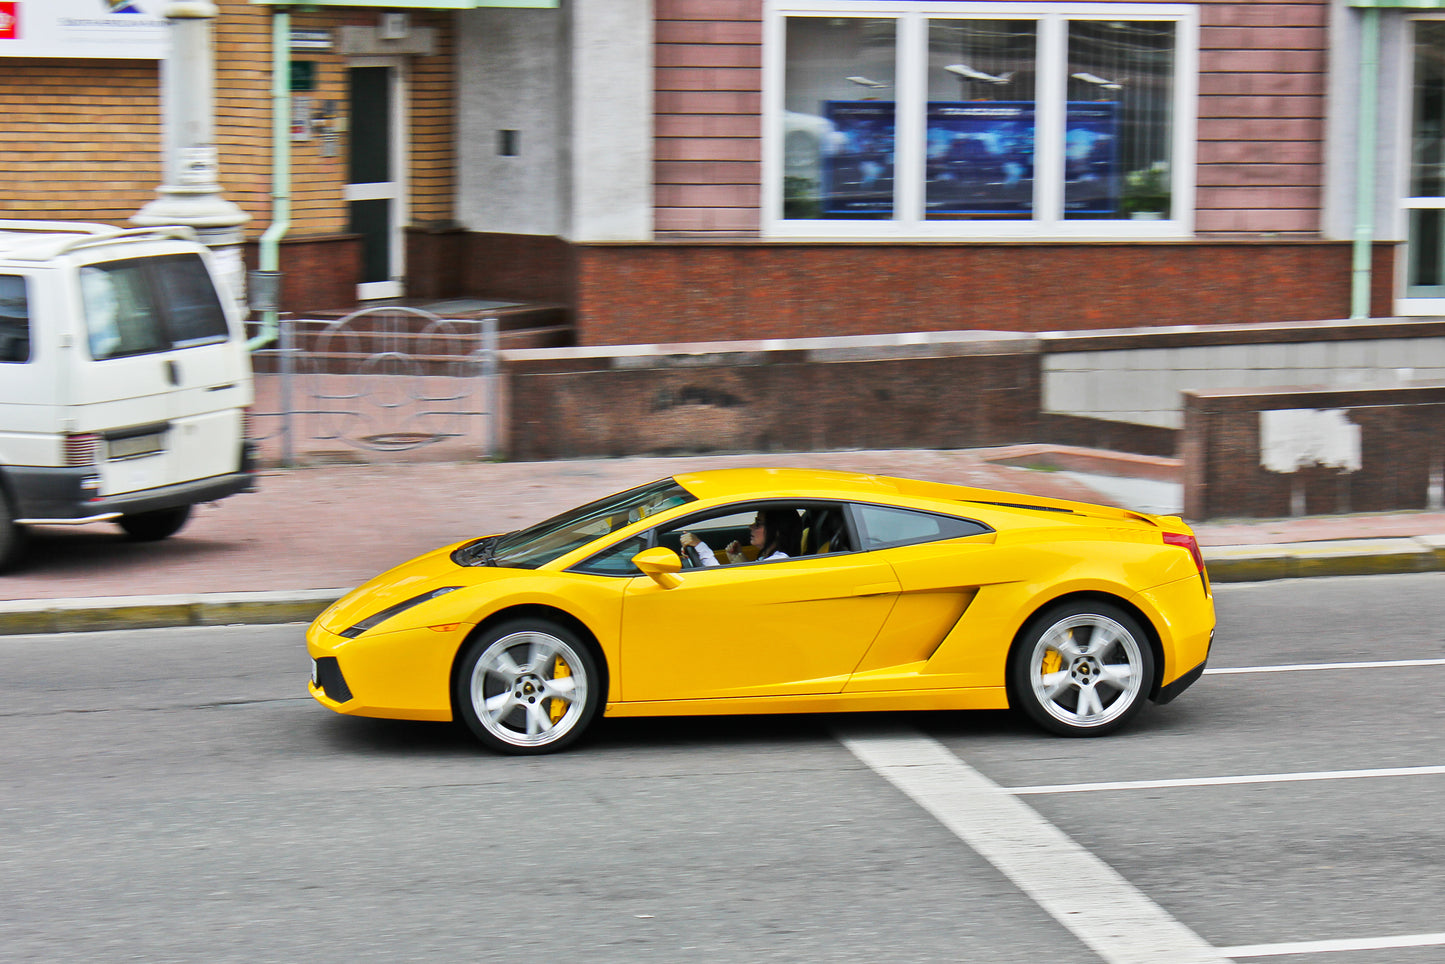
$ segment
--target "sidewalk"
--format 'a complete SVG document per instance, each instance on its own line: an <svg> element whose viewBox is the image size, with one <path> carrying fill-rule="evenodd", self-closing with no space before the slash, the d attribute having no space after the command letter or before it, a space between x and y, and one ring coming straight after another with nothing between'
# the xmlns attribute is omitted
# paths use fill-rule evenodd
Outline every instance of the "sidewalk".
<svg viewBox="0 0 1445 964"><path fill-rule="evenodd" d="M21 571L0 577L0 634L143 626L308 620L342 592L424 551L478 534L513 529L597 497L666 475L707 468L774 465L860 470L1158 511L1159 505L1129 505L1129 490L1079 473L1036 470L999 463L1011 449L866 451L515 463L395 462L265 471L255 492L200 507L178 536L158 543L128 543L113 525L37 530ZM1213 578L1220 582L1297 576L1445 569L1445 512L1410 512L1203 524L1196 527Z"/></svg>

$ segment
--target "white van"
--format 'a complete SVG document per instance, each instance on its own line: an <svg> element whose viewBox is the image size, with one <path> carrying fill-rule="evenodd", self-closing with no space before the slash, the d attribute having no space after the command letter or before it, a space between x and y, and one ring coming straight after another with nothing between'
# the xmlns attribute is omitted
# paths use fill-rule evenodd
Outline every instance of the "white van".
<svg viewBox="0 0 1445 964"><path fill-rule="evenodd" d="M114 521L135 540L163 539L183 527L193 506L254 488L254 450L246 438L246 413L254 394L242 323L213 272L210 252L184 227L121 229L99 224L0 220L0 570L19 559L25 526Z"/></svg>

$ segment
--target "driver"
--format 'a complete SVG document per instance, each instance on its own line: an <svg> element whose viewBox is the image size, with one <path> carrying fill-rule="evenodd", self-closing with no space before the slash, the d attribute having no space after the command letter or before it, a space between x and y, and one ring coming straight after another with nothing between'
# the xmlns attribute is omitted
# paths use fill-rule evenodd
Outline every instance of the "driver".
<svg viewBox="0 0 1445 964"><path fill-rule="evenodd" d="M750 525L750 544L759 550L755 561L772 561L789 558L800 554L802 529L800 518L795 511L786 509L761 510ZM679 538L683 548L695 548L703 567L721 565L712 548L693 533L684 531ZM742 553L743 546L735 540L726 547L730 562L749 561Z"/></svg>

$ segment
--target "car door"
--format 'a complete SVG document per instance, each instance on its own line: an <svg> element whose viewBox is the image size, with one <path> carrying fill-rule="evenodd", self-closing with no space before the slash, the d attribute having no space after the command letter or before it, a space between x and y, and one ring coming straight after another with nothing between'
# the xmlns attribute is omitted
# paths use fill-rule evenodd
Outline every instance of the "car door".
<svg viewBox="0 0 1445 964"><path fill-rule="evenodd" d="M738 698L839 693L888 616L899 586L888 563L864 553L836 553L682 570L679 583L667 589L645 576L632 579L624 595L622 617L622 696L625 702Z"/></svg>

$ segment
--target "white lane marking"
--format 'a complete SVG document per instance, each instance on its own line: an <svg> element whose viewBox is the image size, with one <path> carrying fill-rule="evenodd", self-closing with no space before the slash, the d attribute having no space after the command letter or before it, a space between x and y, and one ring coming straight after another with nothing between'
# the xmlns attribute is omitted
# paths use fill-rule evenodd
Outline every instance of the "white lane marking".
<svg viewBox="0 0 1445 964"><path fill-rule="evenodd" d="M1294 664L1286 665L1224 668L1206 668L1204 675L1219 675L1308 671L1414 667L1431 666L1445 666L1445 658L1438 659L1418 659L1408 660Z"/></svg>
<svg viewBox="0 0 1445 964"><path fill-rule="evenodd" d="M1224 964L1228 959L1131 885L1111 867L1078 844L1020 800L972 768L938 742L917 732L900 729L886 735L840 732L837 737L859 760L897 787L1005 875L1040 906L1110 964Z"/></svg>
<svg viewBox="0 0 1445 964"><path fill-rule="evenodd" d="M1015 795L1043 794L1184 787L1196 787L1391 777L1445 774L1445 765L1435 766L1262 774L1233 776L1191 778L1028 786L1003 788Z"/></svg>
<svg viewBox="0 0 1445 964"><path fill-rule="evenodd" d="M1286 943L1246 945L1220 948L1220 952L1233 959L1315 953L1433 946L1445 944L1445 932L1439 933L1376 938L1332 940Z"/></svg>

